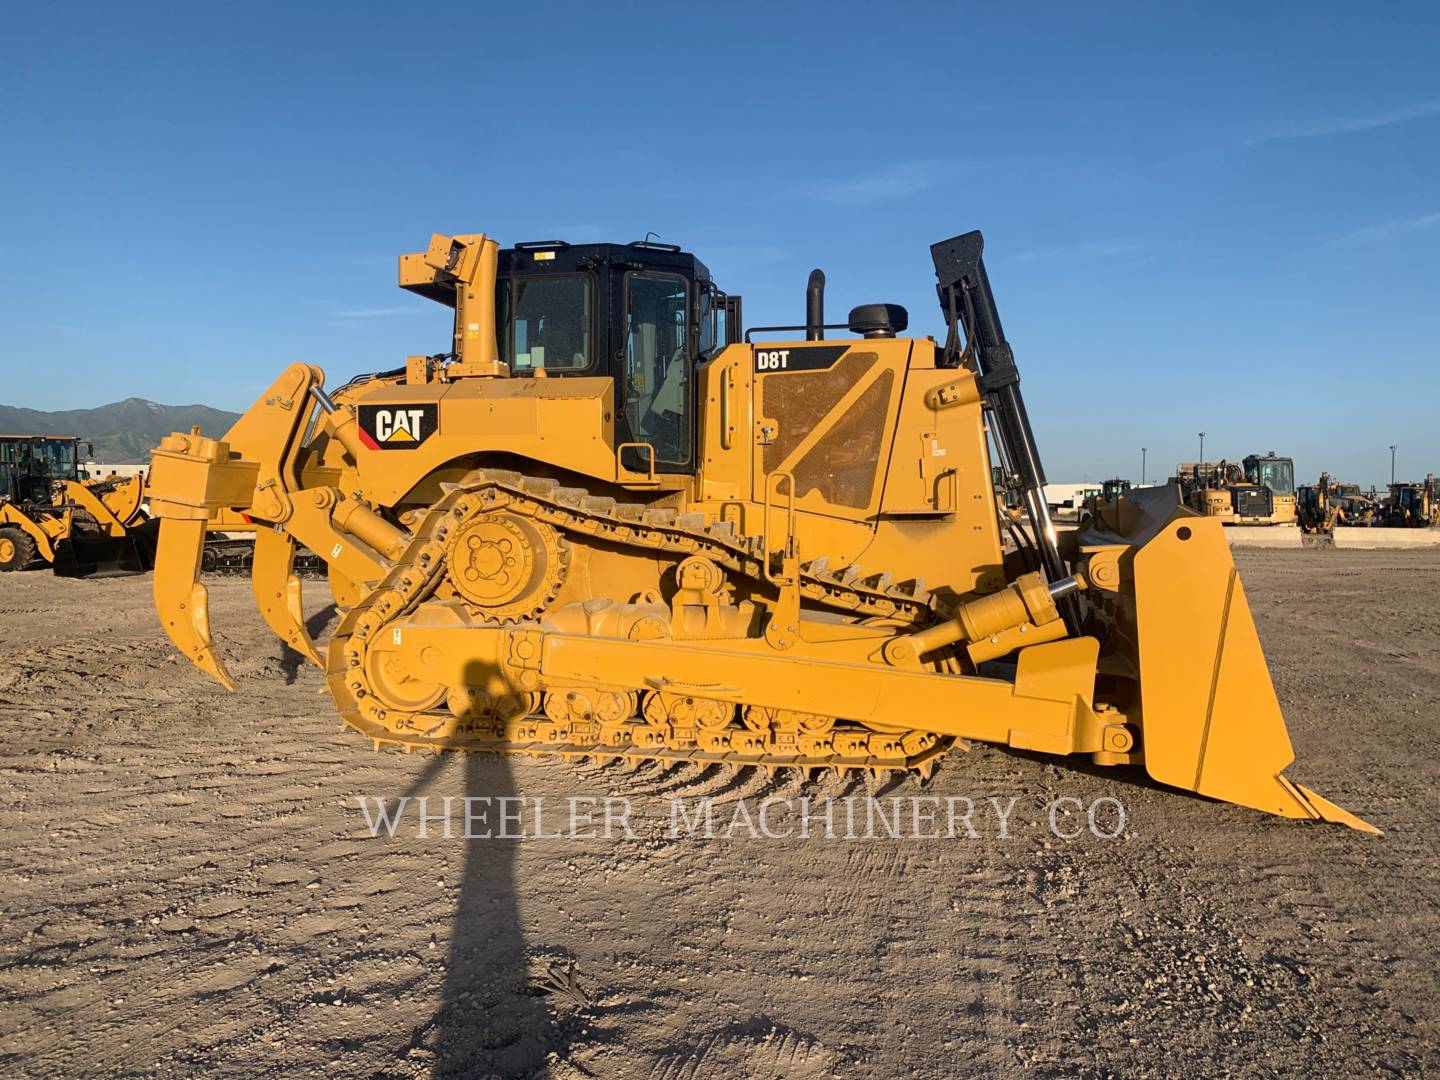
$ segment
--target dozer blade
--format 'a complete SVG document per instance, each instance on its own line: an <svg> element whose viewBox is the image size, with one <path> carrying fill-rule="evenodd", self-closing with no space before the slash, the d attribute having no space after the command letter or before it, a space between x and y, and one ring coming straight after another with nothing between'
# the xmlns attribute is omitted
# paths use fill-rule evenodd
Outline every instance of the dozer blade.
<svg viewBox="0 0 1440 1080"><path fill-rule="evenodd" d="M1324 820L1375 833L1379 830L1280 774L1295 758L1241 581L1219 522L1177 510L1137 550L1133 562L1145 766L1151 777L1162 783L1289 818Z"/></svg>
<svg viewBox="0 0 1440 1080"><path fill-rule="evenodd" d="M207 589L198 581L206 533L206 520L169 518L163 520L160 530L153 586L155 605L161 623L170 639L193 664L213 677L229 690L235 690L235 684L214 648L210 627Z"/></svg>
<svg viewBox="0 0 1440 1080"><path fill-rule="evenodd" d="M291 535L261 526L255 536L252 575L252 589L264 621L281 640L318 667L324 667L304 622L301 579L293 572L297 545Z"/></svg>
<svg viewBox="0 0 1440 1080"><path fill-rule="evenodd" d="M73 533L57 543L52 568L56 576L71 578L130 575L147 572L154 566L159 522L155 520L130 530L122 537Z"/></svg>

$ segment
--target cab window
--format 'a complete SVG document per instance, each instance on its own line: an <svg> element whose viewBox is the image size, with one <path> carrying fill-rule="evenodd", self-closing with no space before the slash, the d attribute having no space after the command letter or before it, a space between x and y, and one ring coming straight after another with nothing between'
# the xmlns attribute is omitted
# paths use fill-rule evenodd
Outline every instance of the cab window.
<svg viewBox="0 0 1440 1080"><path fill-rule="evenodd" d="M738 338L738 330L728 324L732 310L727 302L728 298L710 282L700 283L699 318L699 353L701 358L708 359Z"/></svg>
<svg viewBox="0 0 1440 1080"><path fill-rule="evenodd" d="M539 367L549 371L578 371L589 367L592 359L591 331L592 327L593 290L590 276L585 273L503 278L497 289L497 323L500 340L501 359L518 375Z"/></svg>
<svg viewBox="0 0 1440 1080"><path fill-rule="evenodd" d="M690 464L690 365L687 350L686 321L688 292L685 278L665 273L631 272L625 275L626 346L625 351L625 413L635 440L654 446L656 468L670 466L668 472Z"/></svg>
<svg viewBox="0 0 1440 1080"><path fill-rule="evenodd" d="M52 479L75 479L79 476L76 456L77 444L67 440L51 440L41 442L40 447L41 453L36 455L37 473Z"/></svg>
<svg viewBox="0 0 1440 1080"><path fill-rule="evenodd" d="M1249 482L1269 488L1277 494L1294 494L1293 466L1290 460L1248 461L1246 471Z"/></svg>
<svg viewBox="0 0 1440 1080"><path fill-rule="evenodd" d="M709 357L717 349L716 322L715 318L716 312L713 303L713 289L701 283L699 303L699 352L702 357Z"/></svg>

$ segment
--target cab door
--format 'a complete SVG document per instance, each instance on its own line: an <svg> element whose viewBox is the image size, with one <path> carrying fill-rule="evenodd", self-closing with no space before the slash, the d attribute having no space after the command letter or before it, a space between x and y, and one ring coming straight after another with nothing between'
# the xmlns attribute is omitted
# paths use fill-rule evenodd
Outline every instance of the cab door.
<svg viewBox="0 0 1440 1080"><path fill-rule="evenodd" d="M7 496L13 499L18 497L16 486L16 468L15 463L17 444L12 440L0 440L0 496Z"/></svg>
<svg viewBox="0 0 1440 1080"><path fill-rule="evenodd" d="M620 376L617 380L617 406L631 434L631 441L642 446L626 448L624 467L643 472L651 466L646 457L652 455L656 473L693 473L695 466L693 359L690 318L690 283L684 275L656 270L625 271L622 286L622 306L625 336Z"/></svg>

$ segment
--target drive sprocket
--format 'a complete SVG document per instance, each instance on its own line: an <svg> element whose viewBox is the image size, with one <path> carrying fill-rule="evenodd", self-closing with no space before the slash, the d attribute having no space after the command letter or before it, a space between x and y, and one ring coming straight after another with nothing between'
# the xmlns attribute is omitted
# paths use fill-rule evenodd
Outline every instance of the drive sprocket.
<svg viewBox="0 0 1440 1080"><path fill-rule="evenodd" d="M481 514L463 521L446 540L448 578L458 595L479 615L495 621L517 621L536 616L551 602L563 582L568 565L568 545L554 527L542 521L501 510Z"/></svg>

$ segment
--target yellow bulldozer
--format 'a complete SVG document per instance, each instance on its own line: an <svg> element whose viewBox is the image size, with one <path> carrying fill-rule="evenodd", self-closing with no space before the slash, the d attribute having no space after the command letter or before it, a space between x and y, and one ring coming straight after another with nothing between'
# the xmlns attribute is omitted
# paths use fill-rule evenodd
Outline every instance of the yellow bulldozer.
<svg viewBox="0 0 1440 1080"><path fill-rule="evenodd" d="M1290 818L1367 824L1281 774L1294 757L1252 619L1220 525L1181 506L1171 488L1129 491L1060 543L1043 498L1044 474L984 265L979 232L932 245L946 338L904 337L909 315L896 304L860 305L842 325L824 322L823 278L812 274L803 325L741 329L739 297L722 293L699 258L669 245L530 243L504 249L486 235L433 236L426 251L400 256L400 287L453 309L453 339L445 351L328 390L318 367L290 365L221 440L177 432L153 452L152 507L162 520L154 588L159 621L196 666L233 688L209 624L207 589L199 580L208 520L235 511L258 523L252 583L262 616L278 637L319 665L344 723L376 743L585 758L926 774L958 739L1145 769L1158 782ZM308 637L293 560L299 543L324 558L340 622L322 653ZM991 465L999 463L1025 508L1021 542L1004 545Z"/></svg>
<svg viewBox="0 0 1440 1080"><path fill-rule="evenodd" d="M144 572L153 563L155 525L151 524L145 508L145 475L97 480L82 479L78 436L0 435L0 571L15 571L38 565L49 565L58 576L78 577L117 572Z"/></svg>

